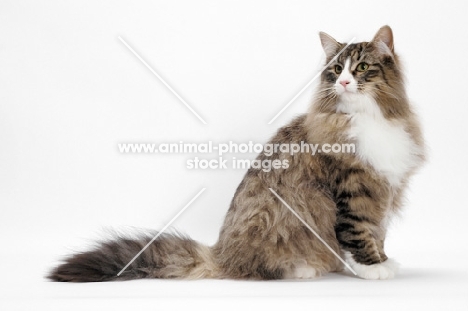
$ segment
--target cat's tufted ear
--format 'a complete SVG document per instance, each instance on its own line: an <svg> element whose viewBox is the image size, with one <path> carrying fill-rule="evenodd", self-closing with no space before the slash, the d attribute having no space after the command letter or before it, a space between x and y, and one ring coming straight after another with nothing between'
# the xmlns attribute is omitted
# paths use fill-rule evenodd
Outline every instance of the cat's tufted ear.
<svg viewBox="0 0 468 311"><path fill-rule="evenodd" d="M334 38L327 34L323 32L319 32L321 43L327 57L328 58L332 57L339 51L340 47L340 43L337 42Z"/></svg>
<svg viewBox="0 0 468 311"><path fill-rule="evenodd" d="M388 54L393 55L394 48L393 41L393 34L391 28L387 25L385 25L378 30L372 41L376 43L379 49L382 54Z"/></svg>

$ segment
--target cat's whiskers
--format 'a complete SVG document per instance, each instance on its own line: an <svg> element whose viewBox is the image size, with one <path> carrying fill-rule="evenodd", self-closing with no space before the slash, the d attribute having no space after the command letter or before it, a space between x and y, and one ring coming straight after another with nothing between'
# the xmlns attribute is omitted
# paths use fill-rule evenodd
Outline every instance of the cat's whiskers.
<svg viewBox="0 0 468 311"><path fill-rule="evenodd" d="M393 98L400 102L401 98L395 94L391 92L385 91L380 88L376 87L376 84L368 84L370 85L366 85L366 87L368 87L370 88L377 93L383 93L389 95ZM361 86L363 90L365 86L361 83L359 86L358 84L358 89Z"/></svg>
<svg viewBox="0 0 468 311"><path fill-rule="evenodd" d="M385 91L381 89L373 88L377 90L377 92L379 92L384 93L389 95L393 98L394 98L398 101L402 100L401 99L400 97L395 94L394 93Z"/></svg>
<svg viewBox="0 0 468 311"><path fill-rule="evenodd" d="M331 87L321 89L315 93L317 97L320 96L320 98L327 97L330 95L334 95L335 94L335 90L333 86ZM321 96L324 95L326 96Z"/></svg>
<svg viewBox="0 0 468 311"><path fill-rule="evenodd" d="M322 97L319 105L319 111L324 112L328 109L326 109L330 104L334 103L333 102L337 97L336 91L335 93L334 91L327 94L332 96L330 96Z"/></svg>

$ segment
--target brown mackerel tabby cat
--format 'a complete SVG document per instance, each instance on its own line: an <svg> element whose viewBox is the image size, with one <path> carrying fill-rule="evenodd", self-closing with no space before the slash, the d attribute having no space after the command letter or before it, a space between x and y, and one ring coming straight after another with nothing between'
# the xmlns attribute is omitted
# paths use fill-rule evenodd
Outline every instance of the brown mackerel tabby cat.
<svg viewBox="0 0 468 311"><path fill-rule="evenodd" d="M319 35L328 62L338 55L324 71L310 111L279 130L269 143L274 144L304 142L318 144L355 143L355 153L294 153L275 153L270 156L261 153L257 159L288 160L289 167L268 171L250 168L236 191L221 230L218 242L212 247L202 245L184 236L163 234L118 277L117 273L153 238L154 232L139 238L118 237L112 240L102 242L95 249L70 256L47 276L52 280L75 282L121 280L141 278L218 278L251 279L311 278L330 272L343 270L343 265L322 242L305 227L268 189L273 188L329 246L343 256L360 277L368 279L385 279L393 277L397 266L385 255L384 244L389 219L401 208L403 194L409 178L424 161L424 143L418 121L407 99L400 61L395 52L392 30L384 25L371 41L347 45L338 42L324 32Z"/></svg>

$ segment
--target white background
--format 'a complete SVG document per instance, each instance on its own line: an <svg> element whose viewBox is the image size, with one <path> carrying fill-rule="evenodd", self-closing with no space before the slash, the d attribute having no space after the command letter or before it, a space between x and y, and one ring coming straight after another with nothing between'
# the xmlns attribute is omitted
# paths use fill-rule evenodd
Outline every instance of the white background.
<svg viewBox="0 0 468 311"><path fill-rule="evenodd" d="M467 39L466 4L460 1L341 1L106 1L46 2L1 0L0 5L0 211L1 278L0 305L1 310L26 309L114 309L192 307L196 305L221 309L234 308L236 303L248 306L289 308L293 305L303 308L369 307L381 309L391 308L462 309L468 302L466 223L467 149ZM276 129L307 109L315 87L310 87L271 125L266 124L320 69L324 59L317 33L324 30L340 41L370 39L383 24L389 24L394 30L396 50L401 54L407 73L409 95L421 117L430 151L429 162L413 180L403 217L395 222L389 235L387 253L402 263L402 270L395 280L377 282L361 280L344 274L332 274L307 282L244 282L224 280L181 281L147 280L99 284L60 284L46 281L43 276L62 256L85 247L107 227L127 230L131 227L161 229L202 187L207 189L174 224L177 229L206 244L214 243L233 194L244 173L240 170L187 170L184 162L194 155L121 155L116 144L123 142L203 142L207 141L266 142ZM120 35L209 123L204 125L117 39Z"/></svg>

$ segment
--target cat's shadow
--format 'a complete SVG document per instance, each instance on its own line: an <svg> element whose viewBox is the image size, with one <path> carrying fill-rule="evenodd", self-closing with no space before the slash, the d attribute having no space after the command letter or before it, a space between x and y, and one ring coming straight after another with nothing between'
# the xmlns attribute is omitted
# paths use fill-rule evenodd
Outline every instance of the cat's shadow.
<svg viewBox="0 0 468 311"><path fill-rule="evenodd" d="M452 270L435 269L419 268L406 268L400 270L397 274L395 278L389 281L417 281L426 280L429 282L440 281L442 280L462 278L467 277L463 273ZM323 276L313 279L291 279L281 280L281 282L335 282L358 281L369 282L354 275L350 272L345 270L340 272L329 273Z"/></svg>
<svg viewBox="0 0 468 311"><path fill-rule="evenodd" d="M393 280L398 280L404 281L411 280L425 280L432 281L446 279L451 279L455 278L462 277L462 274L456 271L452 270L435 269L421 268L404 268L400 269ZM362 280L357 276L353 275L350 271L343 271L341 272L328 274L332 276L331 279L343 278L344 277Z"/></svg>

